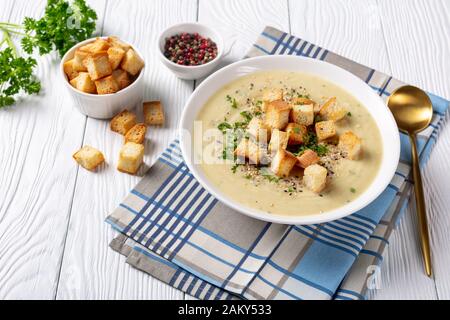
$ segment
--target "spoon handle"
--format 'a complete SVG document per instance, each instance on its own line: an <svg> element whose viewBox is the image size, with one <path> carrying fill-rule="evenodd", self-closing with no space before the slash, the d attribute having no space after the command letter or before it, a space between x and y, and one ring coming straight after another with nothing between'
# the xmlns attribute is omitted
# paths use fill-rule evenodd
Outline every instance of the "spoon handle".
<svg viewBox="0 0 450 320"><path fill-rule="evenodd" d="M424 261L425 270L427 275L431 278L432 272L430 250L428 227L424 197L423 188L420 170L419 165L419 161L416 143L416 134L409 134L412 150L411 148L412 154L414 187L415 193L416 207L418 218L418 224L420 235L422 252Z"/></svg>

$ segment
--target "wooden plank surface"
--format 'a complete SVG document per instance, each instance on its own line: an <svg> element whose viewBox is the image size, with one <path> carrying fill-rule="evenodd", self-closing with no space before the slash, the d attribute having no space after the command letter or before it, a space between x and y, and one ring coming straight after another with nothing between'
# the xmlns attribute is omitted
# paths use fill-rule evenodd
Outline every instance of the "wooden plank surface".
<svg viewBox="0 0 450 320"><path fill-rule="evenodd" d="M83 143L97 147L105 153L107 164L96 175L80 169L75 192L67 241L57 299L70 299L182 299L184 294L132 268L124 263L124 258L110 249L107 245L116 233L103 221L107 216L127 194L132 187L140 180L140 176L133 176L118 172L116 167L119 150L123 143L123 137L109 130L109 122L89 118L86 129ZM160 64L155 53L157 36L169 25L184 21L196 21L196 0L159 1L133 1L132 7L128 1L108 1L106 8L103 35L115 35L135 45L143 54L146 62L145 79L145 99L161 99L165 107L167 122L163 128L150 128L147 136L145 162L149 166L174 137L175 131L184 102L192 92L193 82L187 81L180 81ZM143 113L140 107L136 112Z"/></svg>
<svg viewBox="0 0 450 320"><path fill-rule="evenodd" d="M118 173L115 167L122 138L109 130L107 122L87 118L78 113L58 79L57 67L59 59L53 55L39 59L38 75L45 88L40 97L26 98L15 107L0 111L0 255L0 298L89 299L183 299L182 293L126 265L123 258L107 247L115 233L104 222L105 217L141 178ZM160 64L155 53L157 35L167 26L178 22L198 20L218 30L231 50L223 65L240 59L266 24L288 31L338 53L444 96L450 99L449 60L450 4L446 0L423 1L352 0L348 1L324 0L253 0L249 1L229 0L165 0L143 1L87 0L99 15L98 32L107 35L115 34L137 46L144 54L147 64L145 74L147 99L161 99L167 111L167 125L163 128L150 129L147 135L145 163L151 165L161 150L173 139L182 108L194 85L193 81L180 81ZM412 203L393 236L381 270L381 288L370 293L373 299L423 299L450 298L450 276L447 271L450 260L450 241L447 230L450 226L450 196L448 192L450 139L450 129L448 125L443 131L424 173L430 219L435 279L428 279L423 275ZM3 0L0 5L0 21L9 20L19 22L26 16L39 16L46 1ZM83 144L91 144L105 152L107 163L98 173L93 174L75 166L70 155Z"/></svg>
<svg viewBox="0 0 450 320"><path fill-rule="evenodd" d="M450 7L448 1L390 1L384 0L379 2L381 17L393 75L429 91L450 99L450 80L448 76L450 69L450 61L448 57L450 50L450 44L448 40L450 36ZM424 276L420 252L418 248L419 243L417 239L415 210L410 206L406 215L407 220L412 216L413 224L408 230L404 230L404 236L398 241L410 250L390 250L390 254L400 255L389 259L398 267L390 268L391 272L390 278L397 280L390 296L407 295L412 291L417 292L418 296L425 298L427 289L421 285L426 279L431 284L435 285L435 292L440 299L450 299L450 275L448 271L450 260L450 239L448 231L450 224L450 196L448 182L450 178L450 163L448 159L450 148L450 127L445 125L428 164L423 172L424 188L430 227L432 257L435 274L435 284ZM416 274L415 278L405 279L405 274ZM447 116L446 124L450 123ZM406 280L398 282L399 278Z"/></svg>
<svg viewBox="0 0 450 320"><path fill-rule="evenodd" d="M0 264L0 299L29 298L52 299L57 283L58 273L76 177L77 169L71 158L71 153L80 143L84 127L84 117L70 107L71 101L67 95L60 95L65 89L57 70L59 58L53 54L38 59L37 76L41 79L43 88L40 95L22 99L15 106L0 111ZM45 0L33 1L8 1L7 7L13 7L9 14L3 8L5 1L1 2L0 19L20 23L25 16L35 17L41 15L45 4Z"/></svg>

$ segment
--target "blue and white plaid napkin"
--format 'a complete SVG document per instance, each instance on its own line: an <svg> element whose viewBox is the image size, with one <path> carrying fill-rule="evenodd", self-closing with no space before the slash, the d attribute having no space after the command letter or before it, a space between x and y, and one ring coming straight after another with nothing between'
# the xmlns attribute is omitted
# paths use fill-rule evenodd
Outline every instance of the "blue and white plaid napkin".
<svg viewBox="0 0 450 320"><path fill-rule="evenodd" d="M279 225L256 220L240 214L220 203L201 187L191 174L183 161L177 141L173 142L146 175L112 214L105 220L121 233L109 244L113 249L127 256L127 262L176 288L201 299L364 299L367 288L368 278L380 262L390 234L409 196L410 186L406 179L410 174L410 149L407 137L401 134L401 160L394 178L386 189L373 203L351 216L335 221L318 225L295 226ZM383 98L404 83L384 74L349 60L308 42L268 26L259 37L247 56L283 54L307 56L335 64L353 73L365 81ZM423 165L430 154L449 101L429 93L435 110L431 126L420 134L418 144Z"/></svg>

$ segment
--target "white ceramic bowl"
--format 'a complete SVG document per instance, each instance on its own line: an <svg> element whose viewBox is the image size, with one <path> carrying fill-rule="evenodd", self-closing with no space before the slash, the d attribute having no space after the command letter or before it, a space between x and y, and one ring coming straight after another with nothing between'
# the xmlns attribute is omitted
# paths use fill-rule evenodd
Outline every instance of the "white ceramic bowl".
<svg viewBox="0 0 450 320"><path fill-rule="evenodd" d="M210 74L217 66L222 58L224 49L223 46L223 41L219 34L212 29L200 23L181 23L172 26L163 31L158 40L158 47L157 49L159 57L162 63L180 79L191 80L202 78ZM189 66L179 65L171 61L164 56L164 48L166 39L172 36L183 32L192 33L197 33L204 37L209 38L216 43L218 51L216 58L208 62L208 63L196 66Z"/></svg>
<svg viewBox="0 0 450 320"><path fill-rule="evenodd" d="M400 142L398 130L393 116L379 96L364 82L349 72L329 63L308 58L278 55L252 58L234 63L216 72L201 83L193 93L185 106L180 123L180 142L182 153L188 167L195 177L202 185L207 190L218 199L230 207L242 213L255 218L276 223L289 224L311 224L327 222L347 216L365 207L380 195L390 182L394 174L398 164L400 152ZM321 213L299 216L287 216L274 214L248 207L238 202L226 195L214 184L210 182L203 172L200 166L193 161L192 142L193 125L198 113L210 97L225 85L244 75L263 70L287 70L313 74L332 82L352 94L355 98L364 103L380 130L383 149L383 154L380 169L370 186L356 199L341 207Z"/></svg>
<svg viewBox="0 0 450 320"><path fill-rule="evenodd" d="M70 49L63 57L60 64L60 71L61 77L74 100L77 108L81 113L93 118L102 119L109 119L121 111L126 108L130 110L143 103L144 81L144 74L145 66L140 72L138 76L131 85L115 93L102 95L85 93L73 87L69 82L64 70L63 64L73 58L76 49L96 40L98 38L91 38L79 43ZM132 47L136 53L143 59L142 55L133 45Z"/></svg>

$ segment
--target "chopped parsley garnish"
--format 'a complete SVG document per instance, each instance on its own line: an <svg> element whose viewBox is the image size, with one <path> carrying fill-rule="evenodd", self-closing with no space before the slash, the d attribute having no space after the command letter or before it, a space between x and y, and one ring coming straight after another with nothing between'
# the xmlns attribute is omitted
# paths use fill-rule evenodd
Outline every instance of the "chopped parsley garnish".
<svg viewBox="0 0 450 320"><path fill-rule="evenodd" d="M231 107L235 109L239 107L238 106L237 100L229 95L226 96L227 101L231 104Z"/></svg>
<svg viewBox="0 0 450 320"><path fill-rule="evenodd" d="M351 117L352 115L350 111L349 113L348 111L347 116Z"/></svg>
<svg viewBox="0 0 450 320"><path fill-rule="evenodd" d="M267 167L264 167L259 170L260 175L266 179L270 182L278 183L280 180L280 178L274 175Z"/></svg>
<svg viewBox="0 0 450 320"><path fill-rule="evenodd" d="M236 173L237 169L240 165L241 164L236 164L238 163L234 164L231 168L231 171L234 173Z"/></svg>
<svg viewBox="0 0 450 320"><path fill-rule="evenodd" d="M232 129L232 126L227 122L223 122L218 125L218 129L223 133L225 134L226 130L231 129Z"/></svg>
<svg viewBox="0 0 450 320"><path fill-rule="evenodd" d="M350 191L353 193L356 193L356 189L352 187L351 189L350 187Z"/></svg>
<svg viewBox="0 0 450 320"><path fill-rule="evenodd" d="M320 157L326 155L328 152L328 147L324 144L320 144L318 143L316 134L312 132L308 132L308 133L304 135L303 140L304 138L304 144L300 146L300 148L295 152L296 151L293 152L297 155L301 155L305 151L309 149L316 152Z"/></svg>
<svg viewBox="0 0 450 320"><path fill-rule="evenodd" d="M250 112L246 111L243 111L239 114L248 122L250 122L252 120L253 116Z"/></svg>

